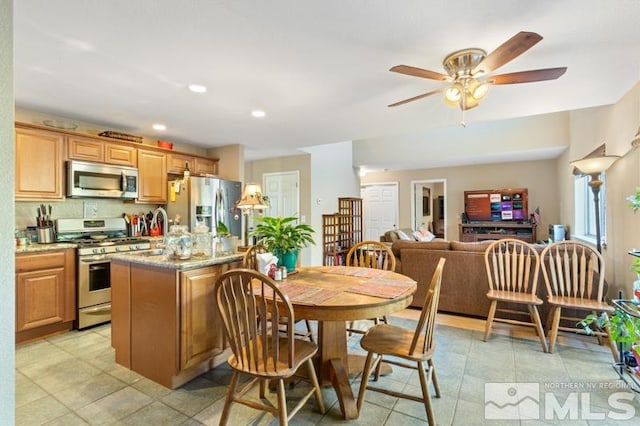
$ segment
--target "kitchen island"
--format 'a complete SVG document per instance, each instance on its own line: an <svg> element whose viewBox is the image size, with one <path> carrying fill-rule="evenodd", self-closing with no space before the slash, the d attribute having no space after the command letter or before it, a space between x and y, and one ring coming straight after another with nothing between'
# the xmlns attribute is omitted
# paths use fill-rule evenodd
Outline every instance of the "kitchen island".
<svg viewBox="0 0 640 426"><path fill-rule="evenodd" d="M218 313L213 291L216 278L228 269L242 267L242 254L204 259L173 260L162 254L152 251L147 252L119 253L111 255L112 320L111 331L112 345L115 350L116 362L168 388L175 389L197 376L226 361L229 352L226 348L223 328Z"/></svg>

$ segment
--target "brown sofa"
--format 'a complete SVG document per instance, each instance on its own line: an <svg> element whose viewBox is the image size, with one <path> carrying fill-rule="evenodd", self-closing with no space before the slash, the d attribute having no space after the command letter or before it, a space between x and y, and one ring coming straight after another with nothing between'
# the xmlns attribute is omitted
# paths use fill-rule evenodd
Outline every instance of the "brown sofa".
<svg viewBox="0 0 640 426"><path fill-rule="evenodd" d="M439 311L485 318L488 314L490 303L486 296L489 287L484 260L484 253L488 245L494 241L472 242L461 242L436 239L429 242L405 241L397 241L393 243L392 250L397 260L396 271L408 276L417 281L418 287L411 306L421 308L424 301L429 283L438 261L442 257L446 258L443 274L439 306ZM537 296L546 301L546 292L542 273L540 273L537 289ZM546 319L548 309L546 302L539 310L543 324ZM522 310L522 306L509 306L505 304L500 307ZM513 318L524 319L520 316L511 316Z"/></svg>

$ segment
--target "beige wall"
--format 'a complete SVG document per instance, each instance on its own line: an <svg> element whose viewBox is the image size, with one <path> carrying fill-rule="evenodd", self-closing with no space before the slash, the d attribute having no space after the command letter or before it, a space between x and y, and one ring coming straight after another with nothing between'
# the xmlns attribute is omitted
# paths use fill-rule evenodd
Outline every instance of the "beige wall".
<svg viewBox="0 0 640 426"><path fill-rule="evenodd" d="M523 162L427 169L370 173L361 178L362 183L389 182L399 182L400 228L411 228L411 181L419 180L438 179L446 179L445 214L447 224L446 237L451 240L458 240L458 226L461 214L464 210L464 190L475 190L513 188L528 188L528 205L530 214L539 205L541 214L541 223L538 228L538 239L546 239L548 224L557 223L560 218L559 212L560 200L556 189L557 181L556 160L541 160L539 161Z"/></svg>
<svg viewBox="0 0 640 426"><path fill-rule="evenodd" d="M213 158L219 158L218 171L218 175L223 179L237 181L243 181L245 173L244 168L244 146L239 144L235 144L213 148L207 150L207 155Z"/></svg>
<svg viewBox="0 0 640 426"><path fill-rule="evenodd" d="M299 172L300 185L299 189L300 197L300 216L311 217L311 169L310 165L312 157L308 154L299 155L251 161L246 163L244 168L245 174L244 176L245 182L255 182L262 185L262 178L263 174L268 173L295 171ZM301 263L308 264L310 257L308 250L304 250L301 254ZM317 234L314 238L318 239Z"/></svg>
<svg viewBox="0 0 640 426"><path fill-rule="evenodd" d="M559 199L570 201L563 204L560 214L563 223L574 224L574 211L572 202L574 195L573 178L569 161L579 159L603 143L606 143L607 153L623 156L606 171L607 203L607 244L603 251L607 267L606 277L610 286L609 297L617 297L618 290L622 290L625 297L630 297L632 283L636 275L629 269L633 258L626 253L633 248L640 249L640 214L634 214L627 204L625 198L635 192L635 188L640 185L640 150L631 148L630 143L640 124L640 81L614 105L571 112L570 135L570 149L557 160Z"/></svg>
<svg viewBox="0 0 640 426"><path fill-rule="evenodd" d="M7 192L0 206L0 212L3 219L0 224L0 286L0 424L14 425L15 409L15 284L13 224L14 220L14 198ZM0 59L0 118L0 168L2 172L0 176L0 183L5 190L13 193L14 183L14 124L13 23L13 2L9 0L0 0Z"/></svg>

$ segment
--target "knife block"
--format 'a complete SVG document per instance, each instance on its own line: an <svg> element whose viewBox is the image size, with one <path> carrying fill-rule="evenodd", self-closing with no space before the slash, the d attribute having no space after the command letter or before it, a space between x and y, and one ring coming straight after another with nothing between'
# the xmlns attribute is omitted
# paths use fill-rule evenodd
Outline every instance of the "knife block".
<svg viewBox="0 0 640 426"><path fill-rule="evenodd" d="M53 226L49 226L47 227L39 227L36 229L37 235L37 239L38 243L46 244L55 242L55 237L54 230Z"/></svg>

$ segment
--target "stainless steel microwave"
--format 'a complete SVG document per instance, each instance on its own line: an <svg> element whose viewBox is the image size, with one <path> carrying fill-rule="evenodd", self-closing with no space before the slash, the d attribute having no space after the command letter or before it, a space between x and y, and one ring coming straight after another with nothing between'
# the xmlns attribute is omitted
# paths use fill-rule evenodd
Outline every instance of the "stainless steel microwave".
<svg viewBox="0 0 640 426"><path fill-rule="evenodd" d="M138 197L138 169L133 167L70 160L67 163L67 196L72 197L95 197L129 199L133 199Z"/></svg>

